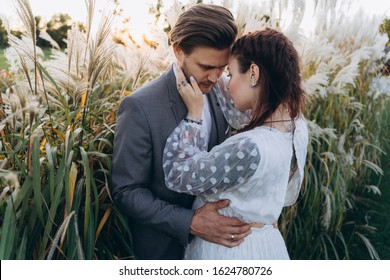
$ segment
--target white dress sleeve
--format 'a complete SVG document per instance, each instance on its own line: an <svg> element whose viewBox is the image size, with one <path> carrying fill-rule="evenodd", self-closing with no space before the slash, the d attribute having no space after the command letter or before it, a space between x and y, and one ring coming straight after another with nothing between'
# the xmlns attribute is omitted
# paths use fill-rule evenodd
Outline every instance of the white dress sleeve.
<svg viewBox="0 0 390 280"><path fill-rule="evenodd" d="M232 99L227 87L228 81L229 83L229 79L224 73L218 81L217 85L215 88L215 92L221 109L223 113L225 118L231 127L238 129L242 128L244 126L249 123L251 115L251 110L246 110L248 111L242 112L234 107L234 100Z"/></svg>
<svg viewBox="0 0 390 280"><path fill-rule="evenodd" d="M200 125L193 123L188 123L183 120L169 137L164 150L163 161L163 167L165 175L165 183L169 189L177 192L195 195L202 193L216 193L217 191L238 186L247 181L255 172L260 161L260 155L257 146L250 138L240 134L231 137L221 144L216 146L209 152L207 152L207 146L203 139Z"/></svg>

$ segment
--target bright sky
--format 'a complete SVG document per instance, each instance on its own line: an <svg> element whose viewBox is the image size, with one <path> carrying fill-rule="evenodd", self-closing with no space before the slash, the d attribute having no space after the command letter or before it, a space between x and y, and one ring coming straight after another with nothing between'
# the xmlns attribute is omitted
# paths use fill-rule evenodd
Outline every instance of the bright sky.
<svg viewBox="0 0 390 280"><path fill-rule="evenodd" d="M67 13L75 20L85 22L86 16L85 0L30 0L30 1L34 15L39 15L49 20L53 14L60 13ZM139 37L140 37L142 33L147 33L148 29L147 22L150 21L152 16L148 14L148 9L151 3L156 3L157 0L134 1L124 0L119 1L124 9L124 15L131 17L131 25L134 29L131 33L137 37L137 32ZM390 1L386 0L353 0L356 4L352 6L356 8L361 7L369 14L385 14L390 17ZM13 9L13 4L16 0L1 0L0 16L4 17L5 16L9 19L11 26L17 26L17 19ZM112 6L112 0L96 0L96 9L97 13L107 10ZM168 9L173 0L163 0L164 9ZM307 4L307 9L312 6L313 0L306 0ZM98 13L94 22L97 22ZM181 2L186 2L185 0Z"/></svg>
<svg viewBox="0 0 390 280"><path fill-rule="evenodd" d="M50 19L51 16L56 13L66 13L70 15L74 20L84 21L86 16L86 6L84 0L29 0L33 11L34 15L39 15ZM155 2L154 0L138 1L121 0L121 5L125 8L125 12L137 19L141 20L147 13L147 4ZM13 10L13 6L16 1L14 0L2 0L0 1L6 5L1 5L0 13L7 15L11 15L14 14ZM96 10L99 11L106 10L112 6L113 1L107 0L96 0Z"/></svg>
<svg viewBox="0 0 390 280"><path fill-rule="evenodd" d="M62 13L66 13L71 16L72 20L86 22L86 16L87 14L85 2L84 0L29 0L33 11L33 15L40 16L49 21L53 14ZM124 9L124 15L132 17L132 22L137 23L138 27L140 27L140 32L145 31L146 27L144 24L150 16L148 13L148 3L156 2L154 0L136 1L120 0L121 4ZM1 4L0 13L2 17L6 16L9 20L11 27L18 26L18 20L14 10L16 0L1 0L1 2L6 4ZM94 21L95 23L99 21L98 16L103 12L113 8L113 0L96 0L95 17Z"/></svg>

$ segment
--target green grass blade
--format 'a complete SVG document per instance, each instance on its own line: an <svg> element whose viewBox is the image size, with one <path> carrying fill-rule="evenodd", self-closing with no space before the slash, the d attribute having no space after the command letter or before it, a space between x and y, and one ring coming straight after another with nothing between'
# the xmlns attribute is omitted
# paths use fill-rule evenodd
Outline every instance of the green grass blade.
<svg viewBox="0 0 390 280"><path fill-rule="evenodd" d="M50 201L52 201L54 196L55 182L55 165L53 156L53 152L54 152L49 144L46 144L45 148L46 150L46 156L48 164L48 170L49 172L48 177L48 182L50 193Z"/></svg>
<svg viewBox="0 0 390 280"><path fill-rule="evenodd" d="M49 213L49 217L46 222L44 230L44 234L43 239L41 245L41 258L43 259L45 258L44 253L46 250L48 242L51 237L53 226L56 226L55 222L55 217L62 215L62 216L65 214L58 212L58 208L63 198L63 192L64 186L63 177L65 173L64 171L65 167L65 158L62 158L59 163L59 170L58 168L55 182L57 182L54 188L55 191L53 199L51 202Z"/></svg>
<svg viewBox="0 0 390 280"><path fill-rule="evenodd" d="M74 214L73 210L64 220L56 234L47 256L47 260L51 260L55 251L55 249L59 248L59 246L58 244L60 240L61 236L64 236L68 228L69 223Z"/></svg>
<svg viewBox="0 0 390 280"><path fill-rule="evenodd" d="M89 166L88 157L83 147L80 147L80 153L82 157L82 165L84 170L85 182L85 200L84 227L84 239L85 245L87 245L88 235L88 231L90 230L91 208L91 174Z"/></svg>
<svg viewBox="0 0 390 280"><path fill-rule="evenodd" d="M28 239L28 232L27 228L25 228L20 245L18 251L16 258L18 260L23 260L27 259L26 256L27 245Z"/></svg>
<svg viewBox="0 0 390 280"><path fill-rule="evenodd" d="M85 259L84 253L82 248L82 244L78 228L77 217L76 215L74 221L75 235L76 247L77 251L78 259L81 260Z"/></svg>
<svg viewBox="0 0 390 280"><path fill-rule="evenodd" d="M16 241L17 235L16 237L17 229L16 218L14 210L14 206L12 196L7 200L7 206L5 212L2 228L0 246L0 259L5 260L14 259L14 246Z"/></svg>
<svg viewBox="0 0 390 280"><path fill-rule="evenodd" d="M40 159L40 154L39 143L38 138L34 138L33 142L32 161L32 173L33 185L34 195L35 209L42 224L44 224L43 209L42 211L43 204L42 200L41 183Z"/></svg>

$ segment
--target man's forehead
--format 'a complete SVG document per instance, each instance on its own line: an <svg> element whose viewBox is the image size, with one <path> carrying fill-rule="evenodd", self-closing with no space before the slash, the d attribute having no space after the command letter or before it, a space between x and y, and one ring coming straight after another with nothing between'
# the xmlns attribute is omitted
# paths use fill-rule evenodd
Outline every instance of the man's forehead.
<svg viewBox="0 0 390 280"><path fill-rule="evenodd" d="M200 66L204 68L222 68L227 66L228 64L229 63L225 63L221 65L217 64L218 65L208 64L210 63L205 64L201 63L196 63Z"/></svg>
<svg viewBox="0 0 390 280"><path fill-rule="evenodd" d="M230 56L230 49L228 50L220 50L209 48L197 48L188 56L191 57L196 64L204 68L217 68L226 67L228 64Z"/></svg>

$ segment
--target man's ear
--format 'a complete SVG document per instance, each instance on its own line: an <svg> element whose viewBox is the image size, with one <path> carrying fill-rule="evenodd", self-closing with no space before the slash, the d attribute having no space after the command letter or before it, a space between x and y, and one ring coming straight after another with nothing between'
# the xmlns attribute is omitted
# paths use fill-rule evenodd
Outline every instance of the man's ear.
<svg viewBox="0 0 390 280"><path fill-rule="evenodd" d="M181 65L183 61L184 57L184 53L182 49L176 44L173 44L173 48L174 54L178 63Z"/></svg>

